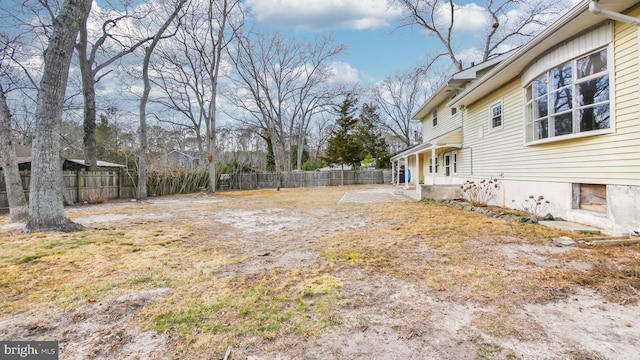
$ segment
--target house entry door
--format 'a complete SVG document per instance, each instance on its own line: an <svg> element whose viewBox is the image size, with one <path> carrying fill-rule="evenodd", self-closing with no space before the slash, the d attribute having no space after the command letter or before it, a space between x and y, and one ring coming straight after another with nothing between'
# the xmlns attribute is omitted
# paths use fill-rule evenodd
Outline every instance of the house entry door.
<svg viewBox="0 0 640 360"><path fill-rule="evenodd" d="M450 154L448 153L444 155L445 174L445 176L451 176L451 169L450 158Z"/></svg>
<svg viewBox="0 0 640 360"><path fill-rule="evenodd" d="M456 175L457 171L457 152L446 152L448 153L444 153L443 157L445 170L445 176L448 177L455 175Z"/></svg>

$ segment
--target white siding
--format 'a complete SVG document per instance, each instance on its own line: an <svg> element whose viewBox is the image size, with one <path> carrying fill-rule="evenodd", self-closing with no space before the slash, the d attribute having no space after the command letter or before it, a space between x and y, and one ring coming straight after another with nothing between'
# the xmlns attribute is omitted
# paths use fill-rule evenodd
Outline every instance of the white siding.
<svg viewBox="0 0 640 360"><path fill-rule="evenodd" d="M640 185L640 83L638 71L638 31L636 26L616 23L614 29L614 58L615 74L612 93L615 110L614 133L576 138L526 146L524 136L524 93L522 85L528 83L522 79L516 79L467 109L465 113L463 133L464 138L459 175L464 176L487 177L502 177L514 180L564 182L629 185ZM490 132L488 128L488 106L501 97L503 101L503 130ZM569 42L567 46L587 46L582 43ZM479 137L479 127L484 127L484 137ZM563 53L565 48L557 48L556 53ZM597 39L601 34L601 28L596 31ZM588 39L591 33L577 39ZM548 63L539 69L554 66Z"/></svg>
<svg viewBox="0 0 640 360"><path fill-rule="evenodd" d="M434 127L432 124L432 115L427 116L427 121L423 121L423 137L424 141L428 142L436 138L446 134L462 126L462 119L460 110L455 115L451 116L451 109L446 105L449 99L446 101L438 105L438 125Z"/></svg>

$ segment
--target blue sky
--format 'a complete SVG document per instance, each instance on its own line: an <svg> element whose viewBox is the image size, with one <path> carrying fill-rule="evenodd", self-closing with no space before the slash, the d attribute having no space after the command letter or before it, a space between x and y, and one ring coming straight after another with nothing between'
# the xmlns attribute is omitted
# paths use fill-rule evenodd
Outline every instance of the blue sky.
<svg viewBox="0 0 640 360"><path fill-rule="evenodd" d="M403 71L425 61L429 54L441 51L441 44L433 38L427 37L418 27L408 27L398 28L398 22L401 12L398 6L389 6L389 0L244 0L256 21L257 27L272 30L276 29L288 35L300 38L312 38L317 32L330 31L338 43L348 44L348 53L339 58L343 78L357 77L362 84L369 85L396 71ZM455 29L457 36L456 51L465 64L478 60L474 44L478 44L483 30L487 28L488 17L483 9L484 1L461 0L456 2L458 7L456 17L463 20L457 23ZM564 11L580 0L556 0L555 3L565 3ZM519 9L512 7L505 22L516 17ZM508 45L503 51L509 50Z"/></svg>
<svg viewBox="0 0 640 360"><path fill-rule="evenodd" d="M408 69L415 65L422 59L426 58L427 50L433 44L415 28L397 28L397 20L401 11L396 7L389 7L386 0L246 0L258 29L277 30L295 38L310 39L319 32L331 32L337 43L347 44L348 48L347 52L335 60L342 62L343 76L349 78L356 76L363 83L371 83L381 80L387 75L395 71Z"/></svg>

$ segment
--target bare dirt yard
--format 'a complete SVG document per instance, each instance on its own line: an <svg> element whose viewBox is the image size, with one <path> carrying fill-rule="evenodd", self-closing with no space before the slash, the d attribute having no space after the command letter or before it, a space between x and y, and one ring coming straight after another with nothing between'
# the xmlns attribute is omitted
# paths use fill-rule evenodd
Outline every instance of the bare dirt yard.
<svg viewBox="0 0 640 360"><path fill-rule="evenodd" d="M87 227L81 232L22 234L22 225L8 224L8 215L0 217L0 340L59 340L60 359L222 359L231 347L231 359L640 359L640 245L609 247L556 247L550 238L575 235L537 225L493 218L440 203L409 200L387 185L222 192L155 198L142 202L120 201L66 208L69 217Z"/></svg>

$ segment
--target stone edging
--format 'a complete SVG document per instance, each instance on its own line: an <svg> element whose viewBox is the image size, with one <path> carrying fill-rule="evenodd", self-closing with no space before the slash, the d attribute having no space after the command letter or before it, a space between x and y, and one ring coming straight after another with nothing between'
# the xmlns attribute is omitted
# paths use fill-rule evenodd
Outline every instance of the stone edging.
<svg viewBox="0 0 640 360"><path fill-rule="evenodd" d="M468 205L466 205L457 200L441 200L439 202L457 207L468 211L472 211L489 216L490 217L503 219L511 221L519 221L524 223L533 224L537 224L541 220L551 221L552 220L563 220L559 218L556 218L550 213L544 216L521 217L509 214L503 213L505 212L496 213L483 207L475 207Z"/></svg>

